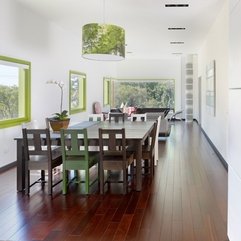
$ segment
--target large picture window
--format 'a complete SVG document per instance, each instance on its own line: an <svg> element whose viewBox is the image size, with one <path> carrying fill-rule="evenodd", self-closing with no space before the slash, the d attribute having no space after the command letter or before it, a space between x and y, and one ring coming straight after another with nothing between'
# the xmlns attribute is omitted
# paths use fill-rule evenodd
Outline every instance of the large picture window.
<svg viewBox="0 0 241 241"><path fill-rule="evenodd" d="M3 56L0 56L0 128L3 128L18 125L24 122L30 121L30 83L31 63L23 60L15 59Z"/></svg>
<svg viewBox="0 0 241 241"><path fill-rule="evenodd" d="M104 91L108 90L110 94L104 93L104 98L109 98L110 100L111 107L119 107L123 105L135 107L151 107L156 108L160 107L167 108L175 108L175 83L174 79L147 79L143 80L139 79L109 79L111 87L108 88L104 85Z"/></svg>

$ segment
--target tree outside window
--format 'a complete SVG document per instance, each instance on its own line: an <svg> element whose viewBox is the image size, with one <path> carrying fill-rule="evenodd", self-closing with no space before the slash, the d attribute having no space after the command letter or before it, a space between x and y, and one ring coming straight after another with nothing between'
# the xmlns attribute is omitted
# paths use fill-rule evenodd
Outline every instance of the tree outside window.
<svg viewBox="0 0 241 241"><path fill-rule="evenodd" d="M0 56L0 128L17 125L30 120L30 63L22 60L19 60L2 56Z"/></svg>
<svg viewBox="0 0 241 241"><path fill-rule="evenodd" d="M170 79L142 80L138 79L134 80L122 79L111 79L112 83L110 84L112 85L111 92L109 98L111 101L111 106L119 108L122 104L126 104L126 106L141 107L151 107L156 108L160 107L167 108L165 107L171 108L175 108L175 79Z"/></svg>

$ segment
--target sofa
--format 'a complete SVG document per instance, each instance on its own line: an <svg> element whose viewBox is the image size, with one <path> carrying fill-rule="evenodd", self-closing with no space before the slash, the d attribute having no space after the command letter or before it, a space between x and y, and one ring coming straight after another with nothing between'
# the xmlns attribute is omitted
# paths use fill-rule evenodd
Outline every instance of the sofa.
<svg viewBox="0 0 241 241"><path fill-rule="evenodd" d="M159 132L159 137L168 137L170 134L171 130L171 126L168 120L167 116L168 112L172 109L168 108L137 108L136 111L137 114L142 114L146 113L147 115L147 120L155 120L160 116L161 116L161 120Z"/></svg>
<svg viewBox="0 0 241 241"><path fill-rule="evenodd" d="M171 109L172 108L136 108L136 112L137 114L152 113L163 113L164 117L166 117L169 112Z"/></svg>

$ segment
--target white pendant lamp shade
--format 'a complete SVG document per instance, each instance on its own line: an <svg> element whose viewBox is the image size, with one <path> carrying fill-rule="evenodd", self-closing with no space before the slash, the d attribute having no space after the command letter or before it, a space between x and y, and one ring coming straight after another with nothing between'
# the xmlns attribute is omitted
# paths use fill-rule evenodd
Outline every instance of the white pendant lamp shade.
<svg viewBox="0 0 241 241"><path fill-rule="evenodd" d="M92 60L109 61L117 61L125 59L125 33L124 29L120 27L115 25L107 24L90 23L83 26L82 31L82 57L88 59Z"/></svg>

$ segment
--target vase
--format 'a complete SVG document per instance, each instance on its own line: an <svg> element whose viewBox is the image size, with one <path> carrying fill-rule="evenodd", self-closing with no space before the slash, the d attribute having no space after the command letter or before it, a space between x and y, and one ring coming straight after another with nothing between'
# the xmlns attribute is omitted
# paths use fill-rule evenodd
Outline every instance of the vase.
<svg viewBox="0 0 241 241"><path fill-rule="evenodd" d="M59 130L63 128L64 129L68 128L68 126L70 121L69 117L68 119L63 120L49 119L49 123L53 131L61 131Z"/></svg>

